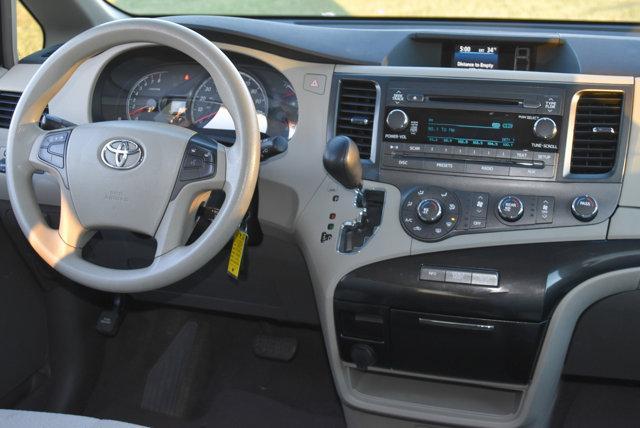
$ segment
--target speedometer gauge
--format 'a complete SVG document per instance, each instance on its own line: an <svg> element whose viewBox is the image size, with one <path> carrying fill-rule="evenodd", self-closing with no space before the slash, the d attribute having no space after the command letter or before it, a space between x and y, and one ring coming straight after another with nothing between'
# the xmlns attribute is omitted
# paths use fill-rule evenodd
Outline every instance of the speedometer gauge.
<svg viewBox="0 0 640 428"><path fill-rule="evenodd" d="M205 127L226 128L234 125L227 123L229 114L222 104L222 101L219 95L212 78L209 77L198 87L194 94L191 109L191 119L194 126L201 128ZM266 118L268 111L269 103L266 91L261 83L256 79L250 75L241 71L240 74L244 81L248 89L253 101L258 115L259 123L266 123ZM215 122L219 122L219 126L214 126ZM261 116L264 120L260 120Z"/></svg>

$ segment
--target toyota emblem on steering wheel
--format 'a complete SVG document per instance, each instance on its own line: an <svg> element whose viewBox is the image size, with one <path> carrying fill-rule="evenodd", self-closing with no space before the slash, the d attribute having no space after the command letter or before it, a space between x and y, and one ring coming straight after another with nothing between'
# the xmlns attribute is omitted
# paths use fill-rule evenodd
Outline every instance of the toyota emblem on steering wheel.
<svg viewBox="0 0 640 428"><path fill-rule="evenodd" d="M101 154L101 158L104 164L111 168L121 170L126 170L134 168L142 162L144 153L140 144L129 140L121 139L117 139L108 142L103 148Z"/></svg>

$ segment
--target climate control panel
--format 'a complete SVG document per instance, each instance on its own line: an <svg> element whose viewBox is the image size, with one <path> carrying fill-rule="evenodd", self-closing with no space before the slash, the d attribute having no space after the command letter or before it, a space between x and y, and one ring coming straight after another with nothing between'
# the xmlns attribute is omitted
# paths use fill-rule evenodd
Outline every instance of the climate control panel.
<svg viewBox="0 0 640 428"><path fill-rule="evenodd" d="M438 241L453 235L528 228L537 228L585 224L599 220L598 205L596 198L590 195L577 195L567 198L547 195L509 194L453 190L437 186L416 186L405 191L400 213L400 221L407 234L418 240L428 242Z"/></svg>
<svg viewBox="0 0 640 428"><path fill-rule="evenodd" d="M402 224L406 231L412 236L418 239L427 241L432 240L439 240L445 236L455 228L459 221L460 215L460 203L456 195L445 189L434 187L421 187L413 190L406 198L402 206L401 219Z"/></svg>

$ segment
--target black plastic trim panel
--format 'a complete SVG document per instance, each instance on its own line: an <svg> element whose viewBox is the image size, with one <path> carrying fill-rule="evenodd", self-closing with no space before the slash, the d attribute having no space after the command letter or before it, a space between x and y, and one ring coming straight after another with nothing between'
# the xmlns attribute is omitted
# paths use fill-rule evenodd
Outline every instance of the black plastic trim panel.
<svg viewBox="0 0 640 428"><path fill-rule="evenodd" d="M335 291L335 299L343 301L376 305L411 311L476 318L536 322L548 320L553 310L564 295L577 285L590 278L611 271L640 266L640 240L616 240L518 245L460 250L404 257L384 261L361 267L342 278ZM500 282L498 287L488 287L440 282L420 281L419 276L421 265L478 270L491 270L499 272Z"/></svg>

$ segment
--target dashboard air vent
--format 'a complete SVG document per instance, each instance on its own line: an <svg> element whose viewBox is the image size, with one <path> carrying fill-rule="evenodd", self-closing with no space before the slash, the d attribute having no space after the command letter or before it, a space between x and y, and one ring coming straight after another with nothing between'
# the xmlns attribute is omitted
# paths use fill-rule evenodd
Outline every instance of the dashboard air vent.
<svg viewBox="0 0 640 428"><path fill-rule="evenodd" d="M10 122L19 99L22 94L18 92L14 92L0 91L0 128L9 128Z"/></svg>
<svg viewBox="0 0 640 428"><path fill-rule="evenodd" d="M337 117L336 124L336 135L345 135L351 138L358 145L361 159L370 159L371 153L373 126L377 94L375 83L371 81L351 80L341 80L340 85Z"/></svg>
<svg viewBox="0 0 640 428"><path fill-rule="evenodd" d="M623 98L622 92L586 91L579 95L576 112L570 170L571 174L602 174L609 173L613 168L615 164L619 139Z"/></svg>

